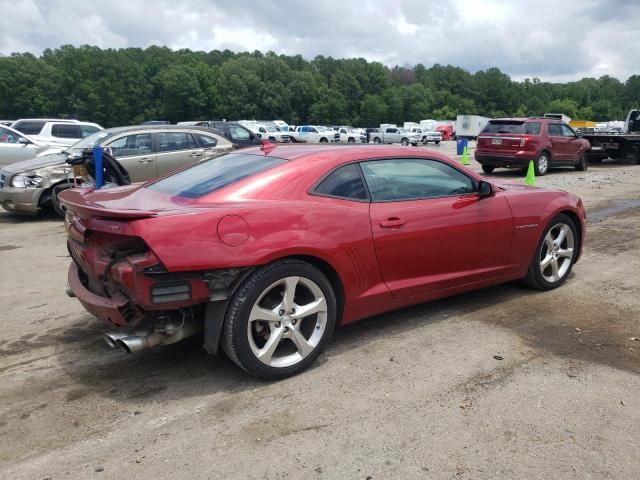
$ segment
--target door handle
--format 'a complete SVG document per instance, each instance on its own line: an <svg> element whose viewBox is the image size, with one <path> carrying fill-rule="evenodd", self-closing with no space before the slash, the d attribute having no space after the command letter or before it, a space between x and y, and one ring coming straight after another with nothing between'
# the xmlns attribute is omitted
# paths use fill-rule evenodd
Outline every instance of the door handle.
<svg viewBox="0 0 640 480"><path fill-rule="evenodd" d="M139 159L139 163L141 163L145 164L149 163L153 161L153 158L144 157L144 158Z"/></svg>
<svg viewBox="0 0 640 480"><path fill-rule="evenodd" d="M203 153L201 152L193 152L189 154L189 157L199 157L203 155Z"/></svg>
<svg viewBox="0 0 640 480"><path fill-rule="evenodd" d="M383 228L390 228L390 229L403 227L402 226L407 222L396 217L390 217L388 220L380 222L380 227Z"/></svg>

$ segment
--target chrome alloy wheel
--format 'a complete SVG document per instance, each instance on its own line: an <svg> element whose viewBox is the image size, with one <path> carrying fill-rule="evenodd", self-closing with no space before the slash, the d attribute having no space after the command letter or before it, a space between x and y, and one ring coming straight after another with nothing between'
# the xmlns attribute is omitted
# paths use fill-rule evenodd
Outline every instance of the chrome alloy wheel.
<svg viewBox="0 0 640 480"><path fill-rule="evenodd" d="M289 367L300 362L314 351L324 336L327 323L327 303L321 288L313 281L305 277L292 276L276 281L265 289L255 302L249 315L247 333L251 351L260 362L268 366L278 368Z"/></svg>
<svg viewBox="0 0 640 480"><path fill-rule="evenodd" d="M544 175L547 172L548 168L548 157L544 154L539 157L538 162L538 174Z"/></svg>
<svg viewBox="0 0 640 480"><path fill-rule="evenodd" d="M572 230L566 223L558 223L548 231L543 243L540 255L540 270L543 277L548 283L555 283L562 279L566 275L570 268L574 257L574 235Z"/></svg>

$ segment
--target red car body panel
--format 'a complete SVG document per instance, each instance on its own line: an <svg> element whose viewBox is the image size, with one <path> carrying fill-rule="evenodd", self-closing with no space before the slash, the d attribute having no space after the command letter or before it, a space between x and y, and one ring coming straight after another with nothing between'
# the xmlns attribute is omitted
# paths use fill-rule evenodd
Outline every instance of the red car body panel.
<svg viewBox="0 0 640 480"><path fill-rule="evenodd" d="M321 261L337 273L342 291L343 303L342 324L396 308L524 276L546 223L558 212L569 212L578 220L584 237L584 210L578 197L564 192L513 186L496 187L494 196L480 199L477 194L401 202L371 203L319 196L309 193L316 182L335 167L349 162L382 158L428 158L445 162L479 182L484 179L438 152L407 147L294 145L274 147L268 155L291 160L197 199L166 196L139 185L94 191L70 190L59 195L69 210L67 225L72 256L89 278L89 290L72 278L78 271L70 269L70 286L88 311L121 326L126 321L117 304L110 316L104 304L92 307L99 276L109 277L108 289L125 293L136 312L171 309L207 302L207 284L190 272L260 266L281 258L296 256ZM148 294L156 278L145 274L145 268L159 262L170 273L186 275L193 295L189 302L155 305ZM114 253L114 237L143 241L150 251L126 257L123 261L108 265ZM265 155L261 148L243 150L242 154ZM394 217L403 225L393 226Z"/></svg>

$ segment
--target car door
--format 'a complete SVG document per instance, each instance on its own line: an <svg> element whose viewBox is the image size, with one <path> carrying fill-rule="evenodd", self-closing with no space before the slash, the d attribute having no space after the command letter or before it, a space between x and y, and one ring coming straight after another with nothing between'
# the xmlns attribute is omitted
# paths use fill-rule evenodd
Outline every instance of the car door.
<svg viewBox="0 0 640 480"><path fill-rule="evenodd" d="M552 162L562 162L567 160L569 156L568 153L568 137L565 137L562 129L562 125L558 123L548 124L548 131L550 142L552 146L551 159Z"/></svg>
<svg viewBox="0 0 640 480"><path fill-rule="evenodd" d="M197 144L191 133L183 131L156 132L157 146L157 155L156 159L158 176L183 168L203 160L204 156L204 148Z"/></svg>
<svg viewBox="0 0 640 480"><path fill-rule="evenodd" d="M7 128L0 126L0 167L4 166L24 160L27 160L35 157L39 150L38 146L16 132Z"/></svg>
<svg viewBox="0 0 640 480"><path fill-rule="evenodd" d="M229 137L233 143L237 144L240 148L255 145L261 143L258 141L256 141L255 136L250 131L239 125L231 125L227 126Z"/></svg>
<svg viewBox="0 0 640 480"><path fill-rule="evenodd" d="M132 133L116 137L102 145L111 149L112 154L126 170L128 172L132 182L139 182L149 180L158 176L156 165L156 155L153 146L151 133Z"/></svg>
<svg viewBox="0 0 640 480"><path fill-rule="evenodd" d="M216 135L203 132L190 132L198 145L203 151L202 157L196 157L198 161L203 161L228 151L233 148L232 144L225 138Z"/></svg>
<svg viewBox="0 0 640 480"><path fill-rule="evenodd" d="M407 297L474 283L498 277L504 272L509 256L513 227L512 215L505 197L498 192L489 197L481 198L478 193L476 181L460 170L438 160L409 158L362 161L361 166L371 197L370 215L375 247L382 276L394 297Z"/></svg>
<svg viewBox="0 0 640 480"><path fill-rule="evenodd" d="M567 160L572 160L576 161L579 159L582 152L582 144L579 138L573 130L569 126L562 124L561 126L563 135L566 139L566 148Z"/></svg>

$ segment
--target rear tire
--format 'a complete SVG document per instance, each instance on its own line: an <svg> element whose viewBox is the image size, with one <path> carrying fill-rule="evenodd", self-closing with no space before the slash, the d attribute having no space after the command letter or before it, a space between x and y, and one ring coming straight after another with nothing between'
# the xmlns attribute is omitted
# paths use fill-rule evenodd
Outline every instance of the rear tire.
<svg viewBox="0 0 640 480"><path fill-rule="evenodd" d="M320 143L328 143L328 139L323 137L323 138L320 139Z"/></svg>
<svg viewBox="0 0 640 480"><path fill-rule="evenodd" d="M336 322L337 302L332 286L323 273L308 263L293 259L285 259L261 267L248 277L232 297L225 318L223 329L222 347L230 359L250 374L267 379L280 379L297 374L311 365L324 348L332 335ZM313 313L302 316L305 309Z"/></svg>
<svg viewBox="0 0 640 480"><path fill-rule="evenodd" d="M355 143L355 139L353 138L348 138L348 143Z"/></svg>
<svg viewBox="0 0 640 480"><path fill-rule="evenodd" d="M575 170L578 171L586 171L588 168L587 154L588 153L584 152L575 166Z"/></svg>
<svg viewBox="0 0 640 480"><path fill-rule="evenodd" d="M495 169L495 167L496 166L483 164L482 167L483 172L489 174L491 174Z"/></svg>
<svg viewBox="0 0 640 480"><path fill-rule="evenodd" d="M542 152L536 159L534 162L536 176L543 176L547 174L549 169L550 158L548 152Z"/></svg>
<svg viewBox="0 0 640 480"><path fill-rule="evenodd" d="M539 290L550 290L558 287L564 283L569 276L578 254L580 245L577 227L572 219L564 214L559 214L552 219L544 230L526 275L522 281L530 287ZM565 231L561 238L561 231Z"/></svg>
<svg viewBox="0 0 640 480"><path fill-rule="evenodd" d="M401 141L401 145L406 146L410 145L409 144L409 140L406 138L402 138Z"/></svg>
<svg viewBox="0 0 640 480"><path fill-rule="evenodd" d="M381 143L381 139L379 137L375 137L373 141L374 144L379 144Z"/></svg>

